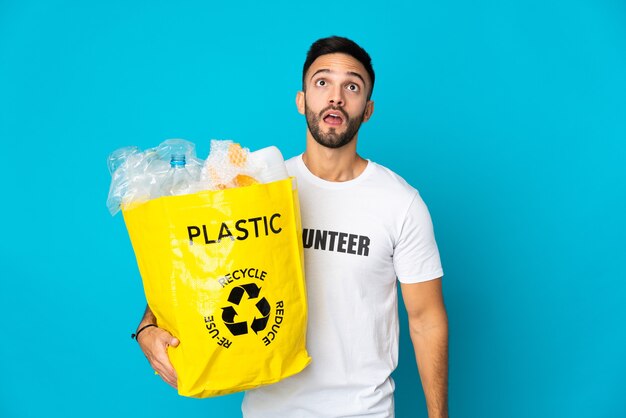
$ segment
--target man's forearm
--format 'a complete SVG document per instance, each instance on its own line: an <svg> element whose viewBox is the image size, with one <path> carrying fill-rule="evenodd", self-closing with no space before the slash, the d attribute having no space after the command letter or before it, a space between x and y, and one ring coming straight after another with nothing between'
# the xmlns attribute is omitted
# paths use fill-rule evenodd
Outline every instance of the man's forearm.
<svg viewBox="0 0 626 418"><path fill-rule="evenodd" d="M412 325L410 331L423 388L427 404L429 418L448 418L448 326L445 311L437 318L419 325Z"/></svg>
<svg viewBox="0 0 626 418"><path fill-rule="evenodd" d="M138 327L139 328L145 325L150 324L156 324L157 322L155 315L154 315L149 306L147 304L143 316Z"/></svg>

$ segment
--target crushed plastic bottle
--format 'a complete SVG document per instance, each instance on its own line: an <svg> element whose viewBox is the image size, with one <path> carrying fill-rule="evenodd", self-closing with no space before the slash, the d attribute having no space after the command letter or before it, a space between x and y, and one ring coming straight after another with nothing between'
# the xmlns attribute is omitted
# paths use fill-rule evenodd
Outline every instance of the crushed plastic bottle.
<svg viewBox="0 0 626 418"><path fill-rule="evenodd" d="M170 168L161 185L161 196L176 196L190 193L192 187L193 179L186 167L186 157L182 154L171 154Z"/></svg>
<svg viewBox="0 0 626 418"><path fill-rule="evenodd" d="M116 215L124 201L135 197L135 194L132 173L142 158L142 154L137 146L130 146L116 150L110 154L107 161L107 165L112 177L111 183L107 200L107 207L112 215Z"/></svg>

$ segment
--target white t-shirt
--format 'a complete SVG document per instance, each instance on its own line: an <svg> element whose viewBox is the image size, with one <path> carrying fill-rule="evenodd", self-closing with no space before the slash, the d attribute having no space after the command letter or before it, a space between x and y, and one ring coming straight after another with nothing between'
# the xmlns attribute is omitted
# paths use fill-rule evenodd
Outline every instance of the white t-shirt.
<svg viewBox="0 0 626 418"><path fill-rule="evenodd" d="M396 277L403 283L416 283L441 277L443 273L429 213L418 192L392 171L371 161L357 178L344 182L331 182L318 178L309 171L300 155L287 161L288 173L297 178L303 228L305 271L309 312L307 346L312 362L303 372L275 384L248 391L245 395L242 410L246 418L394 417L393 397L394 385L390 375L397 365L399 329L398 320Z"/></svg>

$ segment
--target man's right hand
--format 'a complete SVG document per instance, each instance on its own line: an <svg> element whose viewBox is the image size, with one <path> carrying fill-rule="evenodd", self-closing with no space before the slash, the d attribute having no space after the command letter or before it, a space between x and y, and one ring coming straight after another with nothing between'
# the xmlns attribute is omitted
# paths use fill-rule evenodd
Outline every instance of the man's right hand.
<svg viewBox="0 0 626 418"><path fill-rule="evenodd" d="M177 374L170 361L167 351L168 346L177 347L179 344L179 340L167 331L157 327L149 327L142 331L137 338L137 342L148 360L151 366L161 377L164 381L174 388L177 388ZM143 323L156 323L156 320L147 306Z"/></svg>

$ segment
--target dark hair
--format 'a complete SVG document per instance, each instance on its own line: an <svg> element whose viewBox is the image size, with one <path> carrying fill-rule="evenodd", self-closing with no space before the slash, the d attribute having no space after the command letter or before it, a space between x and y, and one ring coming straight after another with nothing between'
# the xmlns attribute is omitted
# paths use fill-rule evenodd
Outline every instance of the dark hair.
<svg viewBox="0 0 626 418"><path fill-rule="evenodd" d="M375 76L371 61L371 58L367 52L357 44L351 40L343 37L335 36L319 39L312 44L307 54L303 69L302 75L303 91L305 87L305 79L306 73L314 61L319 57L323 55L335 53L341 53L349 55L359 61L364 67L368 74L372 84L368 96L368 101L371 96L373 91Z"/></svg>

